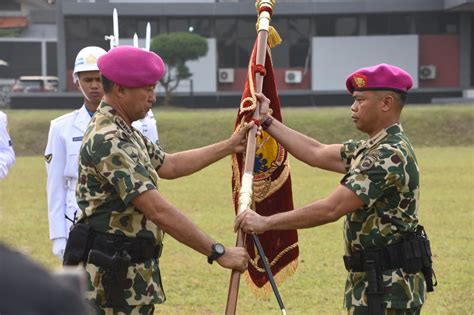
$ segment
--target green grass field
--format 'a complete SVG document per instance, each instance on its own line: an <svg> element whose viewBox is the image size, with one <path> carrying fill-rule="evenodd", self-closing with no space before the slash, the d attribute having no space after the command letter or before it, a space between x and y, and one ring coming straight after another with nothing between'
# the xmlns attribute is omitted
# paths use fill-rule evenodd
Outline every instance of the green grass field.
<svg viewBox="0 0 474 315"><path fill-rule="evenodd" d="M473 138L474 114L472 106L455 106L449 107L422 106L406 108L404 126L415 145L422 174L419 216L431 238L435 269L439 282L434 293L429 293L423 314L474 314L474 273L471 268L473 256L473 199L472 194L474 153ZM60 264L51 253L51 244L48 237L44 163L41 156L46 141L49 119L65 112L53 111L8 111L11 133L19 156L16 164L7 178L0 182L0 241L26 252L31 258L50 269L60 268ZM299 265L296 273L280 286L280 291L289 314L343 314L342 299L346 273L341 258L343 254L342 220L326 226L299 231L300 249ZM158 314L220 314L224 313L230 272L215 265L208 265L204 257L166 236L164 254L161 260L164 287L168 299L165 304L156 308ZM230 159L226 158L201 172L188 177L172 181L163 180L160 184L162 194L184 211L201 227L213 237L229 245L236 241L232 230L234 214L231 204ZM231 126L235 111L226 110L210 111L204 110L194 111L159 108L156 112L162 144L170 151L194 147L224 138L231 132ZM285 118L288 124L325 142L344 140L349 137L364 137L353 130L347 108L306 109L285 109ZM294 198L296 207L325 196L338 185L339 175L313 169L291 158ZM266 299L256 299L245 283L245 274L241 281L238 309L238 314L279 314L278 306L272 294Z"/></svg>

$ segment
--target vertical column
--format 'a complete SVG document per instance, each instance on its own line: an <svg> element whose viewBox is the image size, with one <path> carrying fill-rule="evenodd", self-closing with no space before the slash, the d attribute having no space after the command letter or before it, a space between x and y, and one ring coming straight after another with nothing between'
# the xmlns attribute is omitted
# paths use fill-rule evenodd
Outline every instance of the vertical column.
<svg viewBox="0 0 474 315"><path fill-rule="evenodd" d="M67 78L66 74L67 70L66 63L66 45L65 30L64 15L62 9L62 5L63 1L56 1L55 6L56 4L56 13L57 35L57 67L59 82L59 91L65 91L67 87Z"/></svg>
<svg viewBox="0 0 474 315"><path fill-rule="evenodd" d="M44 76L48 75L47 72L47 57L46 44L46 40L43 38L41 41L41 75Z"/></svg>
<svg viewBox="0 0 474 315"><path fill-rule="evenodd" d="M368 31L367 24L367 15L363 14L362 14L358 16L358 35L361 36L366 36Z"/></svg>
<svg viewBox="0 0 474 315"><path fill-rule="evenodd" d="M472 22L470 13L460 13L460 54L459 58L460 62L460 73L460 87L465 89L471 87L472 84L471 79L471 56L472 43L471 34L471 24Z"/></svg>

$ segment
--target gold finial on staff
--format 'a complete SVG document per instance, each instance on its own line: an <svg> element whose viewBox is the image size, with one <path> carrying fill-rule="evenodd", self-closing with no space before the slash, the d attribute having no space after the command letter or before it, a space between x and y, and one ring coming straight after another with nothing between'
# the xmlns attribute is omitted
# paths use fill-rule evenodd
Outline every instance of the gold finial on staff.
<svg viewBox="0 0 474 315"><path fill-rule="evenodd" d="M262 30L267 31L269 30L269 27L271 19L273 8L275 5L276 0L257 0L255 6L256 4L256 8L258 15L257 28L257 32Z"/></svg>

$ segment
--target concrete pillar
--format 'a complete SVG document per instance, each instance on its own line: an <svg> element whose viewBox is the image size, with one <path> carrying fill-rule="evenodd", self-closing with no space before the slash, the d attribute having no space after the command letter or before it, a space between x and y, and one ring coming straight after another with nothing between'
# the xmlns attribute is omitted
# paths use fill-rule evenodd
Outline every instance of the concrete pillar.
<svg viewBox="0 0 474 315"><path fill-rule="evenodd" d="M59 91L65 91L67 88L67 76L66 57L65 26L64 19L64 15L62 9L62 5L63 1L56 1L55 6L56 4L56 13L57 35L57 63L58 63L57 67L59 82Z"/></svg>
<svg viewBox="0 0 474 315"><path fill-rule="evenodd" d="M367 35L368 30L367 25L367 15L363 14L361 15L359 15L359 22L358 29L359 27L358 34L359 36L363 36Z"/></svg>
<svg viewBox="0 0 474 315"><path fill-rule="evenodd" d="M41 41L41 74L42 76L46 76L47 74L47 57L46 42L43 38Z"/></svg>
<svg viewBox="0 0 474 315"><path fill-rule="evenodd" d="M472 42L471 25L472 21L470 13L460 13L461 16L460 21L460 54L459 58L460 62L460 88L468 88L472 86L471 77L471 56Z"/></svg>

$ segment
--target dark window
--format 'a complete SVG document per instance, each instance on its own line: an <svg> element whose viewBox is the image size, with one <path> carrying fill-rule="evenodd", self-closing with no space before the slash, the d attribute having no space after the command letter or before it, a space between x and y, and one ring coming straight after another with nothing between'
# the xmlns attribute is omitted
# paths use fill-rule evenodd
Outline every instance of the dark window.
<svg viewBox="0 0 474 315"><path fill-rule="evenodd" d="M256 20L253 18L239 18L238 21L237 25L237 29L234 29L234 32L238 32L237 33L238 38L247 38L247 39L251 38L255 39L257 35L256 30Z"/></svg>
<svg viewBox="0 0 474 315"><path fill-rule="evenodd" d="M99 38L104 38L106 34L107 35L111 35L113 33L108 34L109 27L112 31L112 20L100 18L89 18L88 21L88 36L89 36L96 39ZM122 21L121 22L119 18L119 37L123 37L121 33L123 33L122 29L124 28L124 25L120 25Z"/></svg>
<svg viewBox="0 0 474 315"><path fill-rule="evenodd" d="M421 34L455 34L459 33L459 23L460 19L459 14L455 13L442 13L436 12L434 13L428 13L416 14L415 17L416 33Z"/></svg>
<svg viewBox="0 0 474 315"><path fill-rule="evenodd" d="M16 0L1 0L0 5L0 11L19 11L21 10L21 6L19 2Z"/></svg>
<svg viewBox="0 0 474 315"><path fill-rule="evenodd" d="M58 73L57 68L57 43L55 42L48 42L47 44L46 42L47 60L47 75L56 76L57 76Z"/></svg>
<svg viewBox="0 0 474 315"><path fill-rule="evenodd" d="M376 14L378 15L368 15L367 18L367 31L368 35L370 35L387 34L389 30L389 26L388 24L387 17L384 15Z"/></svg>
<svg viewBox="0 0 474 315"><path fill-rule="evenodd" d="M422 14L417 14L415 20L416 28L416 32L419 34L436 34L440 33L441 28L440 21L441 14L437 13L426 13Z"/></svg>
<svg viewBox="0 0 474 315"><path fill-rule="evenodd" d="M237 44L237 67L244 68L248 66L253 47L253 46L255 42L255 38L251 38L253 39L240 39Z"/></svg>
<svg viewBox="0 0 474 315"><path fill-rule="evenodd" d="M8 62L8 66L4 66L0 67L0 77L5 78L17 78L24 75L42 75L41 46L41 42L16 42L13 44L10 42L0 42L0 59Z"/></svg>
<svg viewBox="0 0 474 315"><path fill-rule="evenodd" d="M138 25L138 20L134 18L124 18L120 17L119 20L119 38L127 38L131 39L138 30L137 31ZM110 34L114 33L113 32L113 26L111 22L110 24L110 28L112 31Z"/></svg>
<svg viewBox="0 0 474 315"><path fill-rule="evenodd" d="M144 20L142 20L138 21L137 29L137 33L140 38L145 38L146 36L146 27L149 22L150 24L151 37L155 36L159 34L159 27L157 21L152 18Z"/></svg>
<svg viewBox="0 0 474 315"><path fill-rule="evenodd" d="M168 32L187 32L189 31L188 28L189 27L187 19L169 19L168 22Z"/></svg>
<svg viewBox="0 0 474 315"><path fill-rule="evenodd" d="M348 36L357 35L358 33L358 21L357 17L351 16L347 16L343 17L337 17L335 20L335 25L334 27L336 36Z"/></svg>
<svg viewBox="0 0 474 315"><path fill-rule="evenodd" d="M443 27L443 31L448 34L458 34L460 28L459 24L460 22L460 18L459 14L455 13L450 13L448 14L444 14L442 19ZM471 21L471 25L474 25L474 21Z"/></svg>
<svg viewBox="0 0 474 315"><path fill-rule="evenodd" d="M205 37L211 37L211 24L209 19L191 19L190 18L189 23L188 31L198 34Z"/></svg>
<svg viewBox="0 0 474 315"><path fill-rule="evenodd" d="M203 18L195 19L197 18L185 19L182 18L180 19L173 18L168 20L168 32L192 32L200 35L206 37L211 37L211 24L209 18Z"/></svg>
<svg viewBox="0 0 474 315"><path fill-rule="evenodd" d="M238 24L237 19L216 19L215 24L215 31L217 40L218 56L218 64L219 68L229 67L233 68L237 66L236 54L237 50L236 46L237 40L237 34L236 29Z"/></svg>
<svg viewBox="0 0 474 315"><path fill-rule="evenodd" d="M411 28L413 16L409 14L384 14L382 15L379 14L375 15L367 15L367 30L369 35L395 34L408 34L412 33L412 28Z"/></svg>
<svg viewBox="0 0 474 315"><path fill-rule="evenodd" d="M65 20L66 32L66 38L71 39L85 39L89 38L88 29L88 19L82 18L68 18ZM112 26L109 27L112 29Z"/></svg>
<svg viewBox="0 0 474 315"><path fill-rule="evenodd" d="M272 50L273 59L275 67L303 67L305 64L306 56L308 52L308 47L311 36L311 22L309 18L299 17L294 17L290 18L275 18L272 22L272 24L276 29L284 41Z"/></svg>
<svg viewBox="0 0 474 315"><path fill-rule="evenodd" d="M217 45L218 51L218 62L219 68L234 68L236 65L236 47L235 43L231 43L223 41L219 41Z"/></svg>
<svg viewBox="0 0 474 315"><path fill-rule="evenodd" d="M289 63L289 67L304 67L306 64L307 59L310 60L310 56L309 45L308 41L300 43L296 44L293 44L290 48L289 55L290 58Z"/></svg>
<svg viewBox="0 0 474 315"><path fill-rule="evenodd" d="M335 17L331 16L317 16L315 19L315 28L316 28L315 32L316 36L334 36L335 34Z"/></svg>

